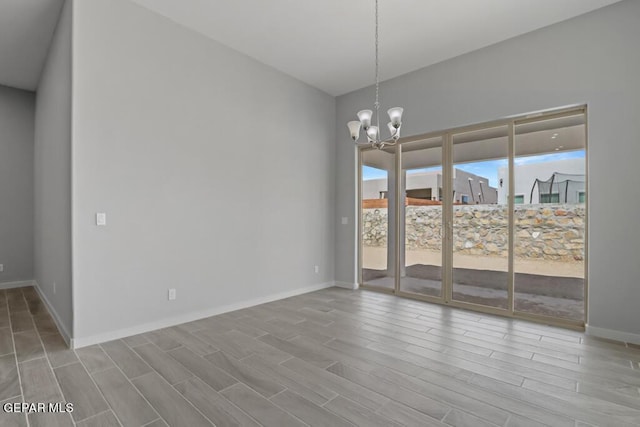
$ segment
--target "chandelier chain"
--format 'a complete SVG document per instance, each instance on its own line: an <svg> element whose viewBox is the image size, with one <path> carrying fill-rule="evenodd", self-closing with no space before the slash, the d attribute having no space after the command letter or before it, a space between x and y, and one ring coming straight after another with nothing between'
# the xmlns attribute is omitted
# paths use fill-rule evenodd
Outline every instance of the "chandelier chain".
<svg viewBox="0 0 640 427"><path fill-rule="evenodd" d="M379 19L378 4L378 0L375 0L375 73L376 93L375 104L374 104L376 111L376 125L378 126L378 130L380 133L379 122L379 65L379 39L378 35L379 29Z"/></svg>

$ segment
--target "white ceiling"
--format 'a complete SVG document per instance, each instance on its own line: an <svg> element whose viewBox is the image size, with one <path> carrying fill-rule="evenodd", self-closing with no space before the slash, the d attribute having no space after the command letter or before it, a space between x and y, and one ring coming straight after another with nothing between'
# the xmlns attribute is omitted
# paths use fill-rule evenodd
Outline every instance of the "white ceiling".
<svg viewBox="0 0 640 427"><path fill-rule="evenodd" d="M374 81L373 56L374 0L216 0L131 0L258 60L333 95L340 95L369 85ZM621 0L380 0L380 35L381 79L385 80L584 13ZM0 84L35 91L64 0L0 0Z"/></svg>
<svg viewBox="0 0 640 427"><path fill-rule="evenodd" d="M372 84L374 77L373 67L374 57L374 0L132 0L142 5L260 61L333 95L340 95ZM579 15L619 1L615 0L380 0L380 45L381 79L385 80Z"/></svg>
<svg viewBox="0 0 640 427"><path fill-rule="evenodd" d="M64 0L0 0L0 84L17 88L31 90L36 89L43 66Z"/></svg>
<svg viewBox="0 0 640 427"><path fill-rule="evenodd" d="M583 114L578 114L571 116L517 125L515 130L516 156L522 157L571 151L583 150L585 146L585 118ZM506 126L493 127L474 131L455 134L453 138L454 147L453 156L454 163L466 163L479 161L504 159L507 155L508 137L508 130ZM413 169L437 166L442 164L442 138L440 136L403 144L402 159L404 169ZM362 160L365 165L381 169L388 169L391 160L389 156L396 152L392 147L384 150L367 150Z"/></svg>

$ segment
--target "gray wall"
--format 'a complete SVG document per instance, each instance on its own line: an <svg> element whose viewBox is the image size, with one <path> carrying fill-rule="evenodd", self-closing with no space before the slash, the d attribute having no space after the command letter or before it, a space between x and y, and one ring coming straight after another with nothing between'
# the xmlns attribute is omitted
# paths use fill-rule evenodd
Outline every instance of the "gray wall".
<svg viewBox="0 0 640 427"><path fill-rule="evenodd" d="M73 203L75 336L79 346L96 338L153 326L194 313L297 290L334 280L335 101L332 97L125 0L96 0L74 2L74 71ZM107 212L107 227L95 227L95 212ZM167 301L167 289L177 288L177 301Z"/></svg>
<svg viewBox="0 0 640 427"><path fill-rule="evenodd" d="M41 291L55 312L54 314L65 334L72 334L71 241L71 95L72 91L71 76L71 23L72 1L67 0L64 5L41 78L36 97L35 152L35 278Z"/></svg>
<svg viewBox="0 0 640 427"><path fill-rule="evenodd" d="M590 241L589 264L589 326L636 334L640 333L639 287L640 265L637 260L640 249L640 229L637 225L638 189L635 173L640 155L640 100L640 56L637 46L640 35L640 2L629 0L596 11L385 82L381 87L382 108L398 105L404 107L403 135L411 135L490 120L511 115L579 103L589 103L589 237ZM349 139L346 123L354 118L357 111L373 104L373 90L368 88L337 98L337 142L337 220L346 215L350 220L348 225L336 225L336 280L351 283L355 282L355 209L356 189L353 145Z"/></svg>
<svg viewBox="0 0 640 427"><path fill-rule="evenodd" d="M33 280L33 159L35 98L34 93L7 87L0 85L0 264L4 264L4 272L0 272L0 283L29 280Z"/></svg>

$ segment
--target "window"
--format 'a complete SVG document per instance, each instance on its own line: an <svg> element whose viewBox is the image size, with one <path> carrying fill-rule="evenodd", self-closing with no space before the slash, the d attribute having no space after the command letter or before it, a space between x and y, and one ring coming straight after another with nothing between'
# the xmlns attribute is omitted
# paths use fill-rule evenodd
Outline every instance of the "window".
<svg viewBox="0 0 640 427"><path fill-rule="evenodd" d="M583 327L585 322L586 280L586 193L587 189L586 150L586 111L584 107L543 112L540 117L522 116L413 137L390 150L376 150L371 147L362 147L358 150L361 182L359 186L360 212L358 243L358 281L364 287L410 297L518 318L534 319L563 326ZM365 172L377 166L385 168L370 177ZM387 191L389 199L379 202L379 191Z"/></svg>
<svg viewBox="0 0 640 427"><path fill-rule="evenodd" d="M540 194L540 202L543 203L559 203L560 201L559 193L554 193L550 194L546 193L548 194Z"/></svg>

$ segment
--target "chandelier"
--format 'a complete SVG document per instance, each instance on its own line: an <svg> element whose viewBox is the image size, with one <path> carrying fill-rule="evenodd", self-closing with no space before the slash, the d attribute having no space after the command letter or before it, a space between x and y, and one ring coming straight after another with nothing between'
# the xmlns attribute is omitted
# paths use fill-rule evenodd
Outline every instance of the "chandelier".
<svg viewBox="0 0 640 427"><path fill-rule="evenodd" d="M382 138L379 123L379 110L380 106L379 99L379 54L378 31L379 27L378 18L378 0L375 0L375 101L374 105L375 111L375 125L372 125L374 111L370 110L362 110L357 113L359 121L351 121L347 123L351 137L358 145L364 145L369 144L377 149L381 149L388 145L395 145L400 135L401 120L403 108L399 107L395 107L388 110L390 121L387 125L390 135L388 138ZM358 142L361 127L367 138L367 142Z"/></svg>

